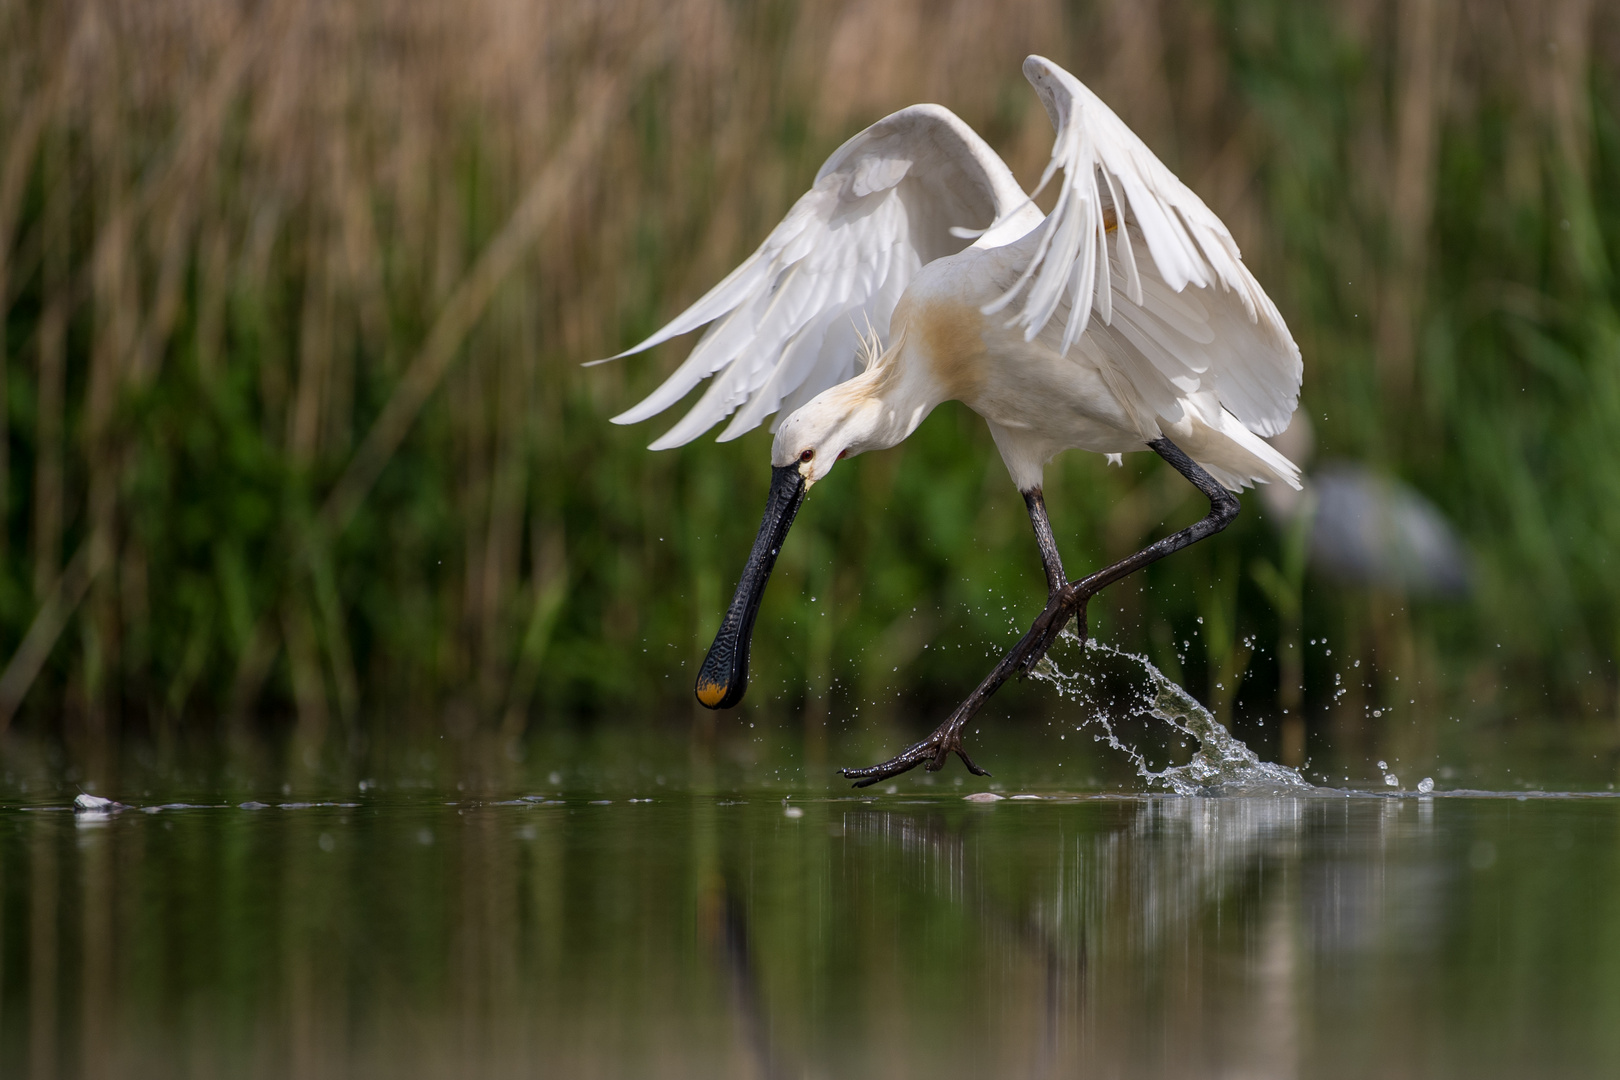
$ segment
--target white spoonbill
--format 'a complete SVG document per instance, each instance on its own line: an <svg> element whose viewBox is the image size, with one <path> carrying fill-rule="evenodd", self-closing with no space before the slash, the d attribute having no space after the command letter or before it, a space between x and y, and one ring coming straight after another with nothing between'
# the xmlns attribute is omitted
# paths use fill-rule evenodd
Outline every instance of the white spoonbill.
<svg viewBox="0 0 1620 1080"><path fill-rule="evenodd" d="M1055 146L1037 191L1063 172L1054 210L1044 216L996 153L961 119L940 105L915 105L890 115L846 141L822 166L813 185L751 257L687 310L622 357L710 324L685 362L648 398L614 420L628 425L662 412L713 375L701 399L652 449L678 447L736 412L720 439L736 438L778 412L766 513L733 600L696 679L696 698L709 709L731 708L745 693L752 627L769 573L805 494L847 456L896 446L942 401L959 400L983 417L1031 517L1049 585L1049 602L1028 632L978 687L933 733L879 766L841 771L862 787L924 763L936 771L954 751L974 774L985 775L962 748L962 727L1011 674L1030 670L1072 618L1084 629L1086 601L1103 586L1227 526L1240 507L1232 492L1257 481L1298 485L1298 468L1261 438L1284 430L1298 402L1301 356L1277 309L1250 273L1224 224L1081 82L1049 60L1031 55L1022 66L1056 128ZM1043 464L1071 447L1111 455L1150 448L1196 486L1211 502L1206 518L1076 582L1064 573L1042 498Z"/></svg>

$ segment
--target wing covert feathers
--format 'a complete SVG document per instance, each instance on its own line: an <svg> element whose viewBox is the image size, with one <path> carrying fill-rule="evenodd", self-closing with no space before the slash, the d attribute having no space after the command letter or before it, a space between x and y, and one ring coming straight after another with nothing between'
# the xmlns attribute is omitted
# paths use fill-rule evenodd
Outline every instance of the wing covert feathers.
<svg viewBox="0 0 1620 1080"><path fill-rule="evenodd" d="M857 372L861 337L870 331L887 344L891 316L905 288L923 264L962 249L969 242L952 234L952 227L983 227L1014 211L1027 198L1001 159L959 117L937 105L916 105L893 114L846 141L822 166L813 185L750 257L698 301L644 341L611 359L637 353L707 324L708 329L679 368L647 398L613 420L624 425L645 420L677 403L705 379L712 378L710 386L680 422L651 445L654 450L682 445L736 412L720 439L736 438L779 410L785 413Z"/></svg>

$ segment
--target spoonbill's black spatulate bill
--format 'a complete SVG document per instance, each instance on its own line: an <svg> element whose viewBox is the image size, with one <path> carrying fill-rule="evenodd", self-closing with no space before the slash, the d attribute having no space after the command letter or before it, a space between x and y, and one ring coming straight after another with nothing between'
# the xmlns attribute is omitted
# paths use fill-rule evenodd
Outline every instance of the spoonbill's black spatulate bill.
<svg viewBox="0 0 1620 1080"><path fill-rule="evenodd" d="M1053 153L1037 192L1062 173L1054 211L1044 216L991 148L952 112L933 104L899 110L851 138L821 167L815 182L754 254L695 304L624 356L708 325L686 361L649 397L614 421L635 423L668 409L706 378L709 388L653 449L682 445L730 416L721 439L735 438L777 414L766 515L728 611L698 677L695 693L707 708L730 708L744 696L752 628L765 583L804 496L844 457L898 445L941 402L958 399L983 417L1030 512L1049 585L1049 601L1030 629L965 702L930 735L881 765L842 771L861 787L924 764L936 771L953 752L981 776L962 744L962 728L1006 678L1032 668L1072 618L1085 634L1085 604L1096 591L1153 561L1224 528L1239 510L1234 492L1256 481L1299 485L1297 468L1263 439L1284 430L1297 404L1302 368L1299 351L1275 306L1245 266L1228 229L1093 93L1053 62L1031 55L1023 66L1057 130ZM1068 448L1116 455L1150 448L1208 496L1211 513L1193 525L1081 580L1066 579L1041 494L1043 465Z"/></svg>

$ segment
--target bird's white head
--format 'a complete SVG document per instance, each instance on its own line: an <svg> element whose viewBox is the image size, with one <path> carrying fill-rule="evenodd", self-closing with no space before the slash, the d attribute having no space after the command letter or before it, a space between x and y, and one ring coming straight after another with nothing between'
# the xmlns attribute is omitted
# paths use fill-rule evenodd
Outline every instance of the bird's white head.
<svg viewBox="0 0 1620 1080"><path fill-rule="evenodd" d="M826 476L838 460L873 448L869 442L877 403L839 393L841 386L826 391L790 415L779 427L773 444L772 465L778 467L796 463L807 487Z"/></svg>
<svg viewBox="0 0 1620 1080"><path fill-rule="evenodd" d="M779 468L796 462L807 486L825 477L838 460L869 451L889 448L904 440L942 399L933 386L896 359L904 343L899 342L858 376L827 389L785 419L778 428L773 445L772 465Z"/></svg>

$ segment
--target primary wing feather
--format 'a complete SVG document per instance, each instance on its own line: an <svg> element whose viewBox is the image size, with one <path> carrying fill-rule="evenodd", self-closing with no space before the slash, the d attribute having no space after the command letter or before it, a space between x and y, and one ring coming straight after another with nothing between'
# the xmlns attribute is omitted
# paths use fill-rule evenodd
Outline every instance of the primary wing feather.
<svg viewBox="0 0 1620 1080"><path fill-rule="evenodd" d="M859 336L870 331L887 345L890 318L904 289L923 264L963 249L969 241L951 229L974 228L1017 217L1029 201L1004 163L963 121L939 105L917 105L897 112L854 136L829 157L814 182L754 254L694 304L640 344L617 355L626 357L708 324L707 331L684 362L649 397L613 420L622 425L642 421L674 405L706 378L713 382L680 422L651 445L655 450L684 444L736 412L721 439L736 438L779 410L790 410L856 373Z"/></svg>
<svg viewBox="0 0 1620 1080"><path fill-rule="evenodd" d="M1273 436L1285 428L1297 404L1302 368L1300 354L1278 310L1243 263L1232 235L1196 194L1182 184L1102 101L1069 73L1040 56L1030 56L1023 69L1045 105L1056 130L1054 151L1040 183L1043 188L1061 168L1063 176L1054 210L1029 238L1032 254L1013 287L985 308L987 315L1008 307L1022 294L1023 306L1012 319L1031 341L1057 319L1061 324L1060 349L1065 352L1091 327L1094 315L1108 330L1104 337L1124 336L1160 375L1185 393L1208 389L1250 432ZM1136 244L1146 246L1150 259L1138 261ZM1116 362L1130 364L1136 360L1122 352ZM1143 383L1142 373L1129 373L1133 384ZM1108 252L1108 234L1115 235L1115 251Z"/></svg>

